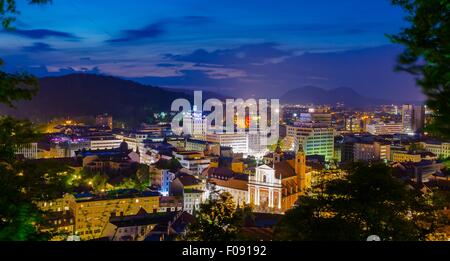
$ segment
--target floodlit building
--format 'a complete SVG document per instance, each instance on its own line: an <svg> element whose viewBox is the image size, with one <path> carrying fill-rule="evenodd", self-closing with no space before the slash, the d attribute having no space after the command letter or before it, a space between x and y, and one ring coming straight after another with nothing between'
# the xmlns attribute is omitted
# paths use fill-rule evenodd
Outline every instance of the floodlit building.
<svg viewBox="0 0 450 261"><path fill-rule="evenodd" d="M416 152L400 151L396 151L392 153L392 161L395 162L420 162L423 160L435 160L437 159L436 155L430 152Z"/></svg>
<svg viewBox="0 0 450 261"><path fill-rule="evenodd" d="M159 193L151 192L139 192L132 190L122 190L115 193L111 192L107 195L100 196L100 195L85 194L72 196L72 195L67 195L74 197L68 201L70 208L74 214L75 224L75 234L79 235L82 240L94 239L102 236L104 228L105 228L109 221L110 217L119 216L136 215L140 209L144 209L147 213L157 213L159 206Z"/></svg>
<svg viewBox="0 0 450 261"><path fill-rule="evenodd" d="M220 144L220 146L228 147L232 147L233 153L240 153L247 154L249 146L248 135L247 133L212 133L206 135L206 141Z"/></svg>
<svg viewBox="0 0 450 261"><path fill-rule="evenodd" d="M417 133L418 132L422 131L424 127L425 117L425 110L424 106L419 106L408 104L406 104L402 106L402 122L404 130L404 133L409 134Z"/></svg>
<svg viewBox="0 0 450 261"><path fill-rule="evenodd" d="M450 142L434 141L425 141L420 143L424 148L426 150L436 155L437 157L448 158L450 157Z"/></svg>
<svg viewBox="0 0 450 261"><path fill-rule="evenodd" d="M390 144L383 142L364 142L360 141L353 144L353 161L361 161L382 160L386 160L386 161L390 159Z"/></svg>
<svg viewBox="0 0 450 261"><path fill-rule="evenodd" d="M334 144L334 129L330 127L323 123L300 123L287 127L287 137L291 138L294 142L294 149L297 150L301 147L302 150L305 151L306 155L320 155L325 156L325 160L329 161L333 158Z"/></svg>
<svg viewBox="0 0 450 261"><path fill-rule="evenodd" d="M210 158L203 156L205 155L201 152L195 151L174 151L173 153L173 157L175 157L180 163L182 167L192 171L198 174L202 172L206 167L208 167L211 161Z"/></svg>
<svg viewBox="0 0 450 261"><path fill-rule="evenodd" d="M30 143L26 144L22 144L16 149L15 154L18 155L22 155L24 158L29 159L37 159L38 157L38 147L37 143Z"/></svg>
<svg viewBox="0 0 450 261"><path fill-rule="evenodd" d="M377 123L367 124L367 132L368 132L374 135L391 135L401 133L403 133L404 128L403 124L399 123L391 122L388 123L381 122Z"/></svg>
<svg viewBox="0 0 450 261"><path fill-rule="evenodd" d="M249 192L248 202L253 208L255 212L283 213L294 205L301 194L306 188L310 186L310 173L307 175L306 157L305 153L301 150L296 153L295 159L283 161L277 161L282 157L274 156L275 160L272 166L264 165L257 167L255 175L249 176L248 187Z"/></svg>
<svg viewBox="0 0 450 261"><path fill-rule="evenodd" d="M102 150L119 148L122 142L123 141L112 136L99 136L97 137L91 137L89 138L90 142L90 149L93 150Z"/></svg>

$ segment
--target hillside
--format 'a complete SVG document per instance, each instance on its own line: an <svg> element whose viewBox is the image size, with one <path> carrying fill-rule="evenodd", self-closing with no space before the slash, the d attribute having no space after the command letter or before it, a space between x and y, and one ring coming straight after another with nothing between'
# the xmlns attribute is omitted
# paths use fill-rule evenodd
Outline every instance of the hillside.
<svg viewBox="0 0 450 261"><path fill-rule="evenodd" d="M188 95L180 92L171 91L156 87L142 85L138 83L113 77L88 74L73 74L57 77L48 77L40 79L40 92L30 101L22 101L16 104L17 110L3 107L0 107L0 112L13 115L19 117L26 117L31 119L46 120L56 117L94 116L103 113L108 113L117 119L131 123L137 123L146 119L155 112L164 111L169 111L172 101L178 98L188 98Z"/></svg>

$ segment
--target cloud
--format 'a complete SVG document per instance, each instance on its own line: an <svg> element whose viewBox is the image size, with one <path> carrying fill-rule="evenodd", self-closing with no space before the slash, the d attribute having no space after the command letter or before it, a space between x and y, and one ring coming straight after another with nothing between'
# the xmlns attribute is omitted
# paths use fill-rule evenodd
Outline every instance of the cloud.
<svg viewBox="0 0 450 261"><path fill-rule="evenodd" d="M84 67L75 68L73 67L54 68L50 67L50 68L46 67L47 75L45 76L57 76L70 74L79 73L98 74L102 74L101 70L97 67L88 68Z"/></svg>
<svg viewBox="0 0 450 261"><path fill-rule="evenodd" d="M150 24L138 29L132 29L122 30L117 38L110 39L105 42L110 43L120 43L137 41L147 39L151 39L159 37L165 34L167 31L166 27L169 25L187 26L191 26L205 24L211 22L212 20L211 18L203 16L184 16L179 18L175 18L161 19L160 21Z"/></svg>
<svg viewBox="0 0 450 261"><path fill-rule="evenodd" d="M232 49L220 49L209 52L204 49L198 49L189 54L182 55L166 54L165 57L175 61L194 62L193 63L218 65L235 66L241 67L243 65L266 62L271 59L275 60L278 58L285 57L293 54L293 52L279 49L277 43L269 42L268 43L250 44L245 45Z"/></svg>
<svg viewBox="0 0 450 261"><path fill-rule="evenodd" d="M23 47L22 50L22 51L27 52L34 52L32 53L41 52L45 52L54 51L57 49L54 49L51 45L41 42L34 42L32 45Z"/></svg>
<svg viewBox="0 0 450 261"><path fill-rule="evenodd" d="M157 23L151 24L140 29L132 30L123 30L120 37L108 40L105 42L111 43L115 43L128 42L140 40L145 39L154 38L159 36L165 33L165 32L163 28L164 24L159 22Z"/></svg>
<svg viewBox="0 0 450 261"><path fill-rule="evenodd" d="M278 97L290 89L310 85L328 89L343 86L348 86L369 97L400 97L405 100L421 100L420 89L415 86L414 78L409 75L394 72L395 58L402 50L397 46L391 45L336 52L300 53L294 50L283 50L275 43L263 43L243 45L235 48L210 50L200 49L184 54L167 54L163 57L167 60L183 64L183 69L172 68L181 74L168 77L153 76L136 78L138 81L149 84L185 88L201 88L214 90L228 88L235 88L234 96L253 97L260 95L272 97ZM187 64L191 65L190 70L184 70Z"/></svg>
<svg viewBox="0 0 450 261"><path fill-rule="evenodd" d="M35 39L43 39L51 37L67 39L72 40L77 40L80 38L70 33L58 31L43 29L34 29L28 30L16 29L14 30L8 30L3 32L5 32L16 35L28 38Z"/></svg>
<svg viewBox="0 0 450 261"><path fill-rule="evenodd" d="M179 64L165 63L164 63L158 63L160 64L156 64L156 66L161 67L179 67L183 65Z"/></svg>

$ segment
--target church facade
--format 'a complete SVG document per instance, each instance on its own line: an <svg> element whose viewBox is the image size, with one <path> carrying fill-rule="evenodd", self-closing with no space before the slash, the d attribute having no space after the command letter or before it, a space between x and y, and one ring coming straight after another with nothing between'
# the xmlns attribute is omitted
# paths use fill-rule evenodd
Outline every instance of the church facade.
<svg viewBox="0 0 450 261"><path fill-rule="evenodd" d="M249 193L248 202L253 208L254 212L282 213L293 207L298 198L305 189L309 186L310 178L306 172L306 157L304 151L298 151L294 159L288 160L281 160L281 152L274 153L274 158L272 166L266 165L257 166L255 175L249 177L248 188Z"/></svg>

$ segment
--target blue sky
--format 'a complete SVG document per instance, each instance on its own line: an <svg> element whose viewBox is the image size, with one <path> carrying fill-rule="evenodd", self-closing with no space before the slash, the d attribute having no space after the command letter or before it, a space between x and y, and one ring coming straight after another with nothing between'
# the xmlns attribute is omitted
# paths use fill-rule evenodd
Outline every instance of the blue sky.
<svg viewBox="0 0 450 261"><path fill-rule="evenodd" d="M44 6L30 6L23 0L19 0L18 8L21 12L15 25L17 31L0 33L0 55L6 60L6 67L8 71L27 70L40 76L57 75L80 71L108 74L136 80L144 83L169 87L207 89L215 91L230 91L249 96L260 93L272 96L281 95L284 91L305 85L314 85L325 88L346 86L373 97L382 97L405 94L408 99L421 98L420 93L412 78L404 74L393 74L395 55L402 50L390 44L384 34L398 32L404 24L401 9L391 6L389 0L341 0L294 1L244 0L240 1L206 0L167 0L137 1L102 0L94 1L83 0L73 1L54 0L53 4ZM360 71L358 75L353 75L355 68Z"/></svg>

